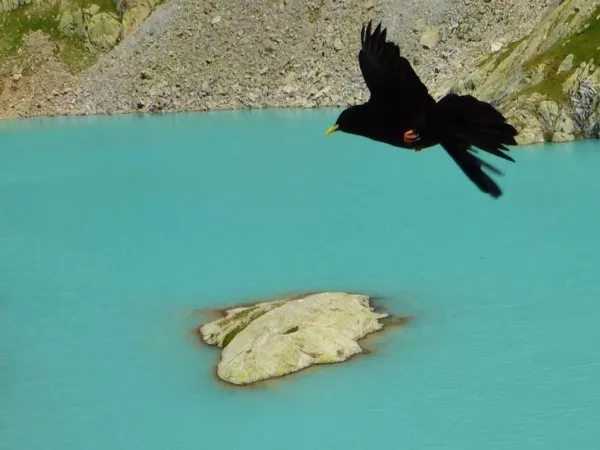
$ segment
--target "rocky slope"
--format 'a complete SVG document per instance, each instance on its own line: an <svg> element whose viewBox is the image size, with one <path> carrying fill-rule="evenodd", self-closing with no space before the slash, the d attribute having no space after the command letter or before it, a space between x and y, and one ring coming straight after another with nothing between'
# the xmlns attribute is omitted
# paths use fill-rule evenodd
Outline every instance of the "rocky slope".
<svg viewBox="0 0 600 450"><path fill-rule="evenodd" d="M562 142L576 139L600 137L600 40L600 0L563 0L546 14L536 28L524 38L511 43L508 47L481 61L477 69L457 82L452 90L458 93L470 93L484 100L494 102L520 132L517 140L521 145L547 141Z"/></svg>
<svg viewBox="0 0 600 450"><path fill-rule="evenodd" d="M108 52L129 35L136 32L140 25L157 5L160 0L80 0L1 0L0 5L0 117L11 117L23 115L48 114L42 103L68 93L80 81L77 75L95 63L100 56ZM55 113L61 113L60 107Z"/></svg>
<svg viewBox="0 0 600 450"><path fill-rule="evenodd" d="M360 27L368 19L382 20L390 38L394 39L436 96L446 93L459 73L470 71L473 58L528 34L550 4L549 0L349 0L314 0L303 2L288 0L258 0L251 2L215 0L167 0L163 4L143 3L156 9L144 20L140 19L130 28L122 9L140 7L140 2L116 0L114 13L105 12L119 23L97 18L102 31L94 40L89 37L90 20L81 27L82 10L62 19L62 29L79 30L75 35L88 34L83 40L99 59L93 66L73 69L48 52L39 57L40 63L32 70L19 72L18 64L4 65L4 89L0 101L0 117L65 114L107 114L152 111L191 111L227 108L340 106L364 100L367 94L357 63ZM40 29L38 38L53 43L53 34ZM47 75L58 72L59 65L64 76L48 82ZM52 4L59 0L30 0Z"/></svg>

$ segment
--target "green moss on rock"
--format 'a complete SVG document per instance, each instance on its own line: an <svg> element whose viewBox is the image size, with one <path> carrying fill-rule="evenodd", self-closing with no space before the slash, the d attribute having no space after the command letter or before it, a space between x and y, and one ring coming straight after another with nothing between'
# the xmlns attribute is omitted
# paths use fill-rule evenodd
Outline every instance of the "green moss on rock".
<svg viewBox="0 0 600 450"><path fill-rule="evenodd" d="M496 62L495 67L497 67L516 50L521 43L527 38L523 37L519 39L508 44L505 48L506 49L501 50L496 59Z"/></svg>
<svg viewBox="0 0 600 450"><path fill-rule="evenodd" d="M82 38L64 36L60 31L60 2L52 4L34 4L26 5L18 9L0 15L0 68L10 59L18 56L23 46L24 37L32 32L40 31L49 37L56 45L55 54L59 60L66 64L73 73L87 67L95 62L96 57L85 48L85 43Z"/></svg>
<svg viewBox="0 0 600 450"><path fill-rule="evenodd" d="M559 41L551 47L527 61L523 67L525 71L534 72L542 63L545 67L543 80L538 83L526 87L514 95L515 98L520 96L538 92L546 94L548 98L559 103L565 103L569 98L564 93L562 87L567 78L572 74L574 70L569 70L558 73L559 67L568 56L572 54L574 67L583 62L600 59L600 22L597 18L600 14L600 7L592 15L589 23L577 32Z"/></svg>
<svg viewBox="0 0 600 450"><path fill-rule="evenodd" d="M547 98L560 104L568 101L568 96L563 91L562 86L572 72L565 72L558 74L554 71L547 71L544 76L544 78L541 82L526 87L513 96L518 98L519 96L532 94L537 92L545 94Z"/></svg>
<svg viewBox="0 0 600 450"><path fill-rule="evenodd" d="M238 334L244 329L247 328L245 324L237 327L232 330L224 337L223 342L223 348L227 346L233 339Z"/></svg>
<svg viewBox="0 0 600 450"><path fill-rule="evenodd" d="M101 53L112 48L125 33L121 33L121 24L124 20L121 8L112 0L55 0L51 2L33 2L13 10L0 14L0 67L21 55L24 39L29 33L39 31L47 36L56 44L55 55L61 61L74 73L84 70L96 61ZM142 15L134 17L136 26L150 14L149 10ZM144 0L144 4L151 8L163 1ZM118 4L123 8L122 2Z"/></svg>
<svg viewBox="0 0 600 450"><path fill-rule="evenodd" d="M232 314L220 320L220 326L225 327L233 322L239 322L239 324L225 335L223 339L222 348L226 347L233 339L233 338L247 327L249 323L257 319L272 309L274 309L282 305L283 303L274 302L271 309L263 309L259 306L248 307Z"/></svg>
<svg viewBox="0 0 600 450"><path fill-rule="evenodd" d="M39 30L55 39L60 37L56 17L59 13L59 3L47 6L27 5L12 11L6 12L0 15L0 61L4 58L16 54L23 43L24 36L30 32Z"/></svg>

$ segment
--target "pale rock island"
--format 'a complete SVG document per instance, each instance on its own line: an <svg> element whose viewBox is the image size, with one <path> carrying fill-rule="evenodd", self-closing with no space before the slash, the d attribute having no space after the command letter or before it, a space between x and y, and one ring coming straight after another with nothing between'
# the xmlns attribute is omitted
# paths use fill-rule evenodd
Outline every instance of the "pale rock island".
<svg viewBox="0 0 600 450"><path fill-rule="evenodd" d="M358 342L369 335L384 329L385 319L391 324L405 324L407 317L392 318L388 313L376 311L369 296L342 292L319 292L272 301L262 302L249 306L231 308L223 311L224 317L200 326L198 330L202 342L222 348L220 360L217 366L217 375L220 380L236 385L246 385L291 374L314 365L344 362L355 355L365 352Z"/></svg>

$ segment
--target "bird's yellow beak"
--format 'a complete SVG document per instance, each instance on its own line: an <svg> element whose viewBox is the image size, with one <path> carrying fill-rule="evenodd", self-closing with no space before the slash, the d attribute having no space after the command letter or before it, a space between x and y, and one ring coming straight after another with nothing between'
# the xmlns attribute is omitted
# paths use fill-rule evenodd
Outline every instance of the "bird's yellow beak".
<svg viewBox="0 0 600 450"><path fill-rule="evenodd" d="M327 136L335 132L339 129L339 125L336 124L327 129L325 133L325 136Z"/></svg>

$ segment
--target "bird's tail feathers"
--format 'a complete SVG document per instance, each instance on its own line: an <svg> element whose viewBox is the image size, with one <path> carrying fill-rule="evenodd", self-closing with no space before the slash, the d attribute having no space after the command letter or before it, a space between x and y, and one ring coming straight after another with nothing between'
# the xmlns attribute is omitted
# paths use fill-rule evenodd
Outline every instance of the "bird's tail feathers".
<svg viewBox="0 0 600 450"><path fill-rule="evenodd" d="M485 168L497 175L503 175L498 169L471 153L475 147L506 160L514 162L513 158L503 152L508 150L507 145L516 145L515 137L517 133L516 129L508 123L502 114L489 104L478 100L471 96L461 96L454 94L448 94L436 104L435 113L435 121L441 127L438 131L440 140L442 146L462 170L480 189L496 198L500 197L502 193L497 184L480 169Z"/></svg>
<svg viewBox="0 0 600 450"><path fill-rule="evenodd" d="M447 141L465 148L475 147L501 158L514 162L513 158L503 152L509 150L505 145L518 145L514 138L518 133L514 127L506 122L506 118L490 104L478 100L474 97L469 95L460 96L455 94L448 94L436 104L437 123L441 124L440 134L442 145Z"/></svg>

